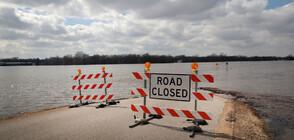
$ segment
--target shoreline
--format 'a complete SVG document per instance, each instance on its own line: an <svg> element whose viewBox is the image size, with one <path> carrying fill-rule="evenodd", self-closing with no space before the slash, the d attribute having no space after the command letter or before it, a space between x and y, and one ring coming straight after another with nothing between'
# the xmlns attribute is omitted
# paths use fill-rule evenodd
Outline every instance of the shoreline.
<svg viewBox="0 0 294 140"><path fill-rule="evenodd" d="M69 107L67 106L61 106L59 107L49 108L36 111L28 112L24 112L20 114L18 114L11 116L3 118L0 119L0 122L13 120L29 116L34 115L36 115L46 113L53 112L66 109Z"/></svg>

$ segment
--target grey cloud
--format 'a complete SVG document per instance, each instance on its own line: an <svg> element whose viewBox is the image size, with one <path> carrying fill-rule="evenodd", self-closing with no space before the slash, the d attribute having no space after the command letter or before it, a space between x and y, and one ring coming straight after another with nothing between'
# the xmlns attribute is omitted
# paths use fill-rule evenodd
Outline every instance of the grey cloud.
<svg viewBox="0 0 294 140"><path fill-rule="evenodd" d="M66 4L70 1L72 0L6 0L5 2L17 4L21 5L32 6L41 6L53 4L54 5L61 5L61 6Z"/></svg>
<svg viewBox="0 0 294 140"><path fill-rule="evenodd" d="M93 42L92 41L102 40L92 34L87 34L83 35L75 34L76 35L72 35L58 36L54 37L54 39L61 41L79 41L81 40Z"/></svg>
<svg viewBox="0 0 294 140"><path fill-rule="evenodd" d="M146 9L155 5L158 3L160 3L161 0L90 0L86 1L83 1L93 7L99 8L100 7L106 7L118 10L119 11L133 10L138 9Z"/></svg>
<svg viewBox="0 0 294 140"><path fill-rule="evenodd" d="M273 10L264 10L264 1L259 2L251 1L233 1L209 0L205 1L195 0L176 0L172 1L160 0L130 0L122 1L116 0L102 1L81 1L80 5L73 1L71 6L63 6L62 3L43 1L32 4L32 6L41 5L44 7L45 11L59 4L56 9L50 9L55 12L48 11L48 15L34 15L34 13L26 13L20 18L15 15L13 8L2 8L0 15L0 30L4 33L0 35L1 41L6 42L13 40L23 39L20 42L13 44L16 48L24 48L23 45L29 50L21 50L29 55L33 55L39 52L46 55L40 57L51 56L73 53L79 49L89 54L134 53L167 54L176 55L207 55L213 53L218 54L222 52L233 55L286 55L293 51L294 25L294 8L293 4ZM68 26L64 24L64 20L69 15L81 16L88 13L85 18L108 22L94 22L89 26L80 25ZM120 14L122 12L128 12L127 16ZM33 33L34 37L29 37L30 33ZM80 8L83 13L78 13ZM28 4L31 2L24 2L23 3ZM35 10L33 6L31 11ZM8 21L4 21L7 17ZM28 22L20 20L23 19ZM100 12L94 12L96 10Z"/></svg>
<svg viewBox="0 0 294 140"><path fill-rule="evenodd" d="M3 27L7 28L18 29L27 29L33 26L32 25L32 24L22 21L20 19L15 13L15 9L13 8L1 8L0 11L0 25L3 29Z"/></svg>
<svg viewBox="0 0 294 140"><path fill-rule="evenodd" d="M230 40L242 40L240 41L244 40L244 41L249 39L251 38L250 33L251 35L251 31L247 29L234 28L230 28L228 29L222 29L216 32L215 35L220 38L220 39L229 41Z"/></svg>
<svg viewBox="0 0 294 140"><path fill-rule="evenodd" d="M138 10L140 14L144 17L149 18L165 18L170 19L168 18L175 19L189 19L198 20L196 19L202 16L200 15L205 13L205 12L210 10L216 6L218 6L221 1L211 0L202 1L188 0L179 0L177 1L162 1L159 3L147 9L140 9Z"/></svg>
<svg viewBox="0 0 294 140"><path fill-rule="evenodd" d="M285 7L278 9L275 11L267 11L263 13L263 17L264 21L262 25L269 31L273 33L274 34L279 34L279 35L283 34L290 35L293 37L294 37L294 3L290 3L287 7Z"/></svg>
<svg viewBox="0 0 294 140"><path fill-rule="evenodd" d="M25 33L22 33L14 31L15 30L0 29L1 34L0 35L0 39L7 40L17 40L21 39L26 40L34 40L38 38L35 36L31 36Z"/></svg>
<svg viewBox="0 0 294 140"><path fill-rule="evenodd" d="M100 0L101 1L94 0L91 1L85 1L92 9L107 8L116 10L121 12L126 11L134 11L142 17L150 19L163 19L161 18L170 19L175 19L194 20L198 20L207 18L211 18L211 10L219 10L217 7L226 1L220 0L204 0L206 1L198 0L173 0L175 1L167 0L123 0L125 1L117 0L106 0L108 1Z"/></svg>
<svg viewBox="0 0 294 140"><path fill-rule="evenodd" d="M55 25L55 26L54 28L51 24L47 23L43 23L40 27L40 31L41 33L55 35L66 34L67 32L65 28L59 25Z"/></svg>
<svg viewBox="0 0 294 140"><path fill-rule="evenodd" d="M52 49L60 49L70 47L66 42L58 41L38 41L34 40L36 41L27 41L27 43L25 45L28 47L33 48Z"/></svg>

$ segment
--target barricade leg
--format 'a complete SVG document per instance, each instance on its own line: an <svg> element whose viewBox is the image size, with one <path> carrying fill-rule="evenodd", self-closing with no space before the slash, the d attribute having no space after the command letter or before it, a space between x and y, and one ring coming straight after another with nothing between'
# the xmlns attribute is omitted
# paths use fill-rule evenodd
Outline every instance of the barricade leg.
<svg viewBox="0 0 294 140"><path fill-rule="evenodd" d="M194 125L193 126L183 127L184 130L189 131L191 132L190 137L193 138L195 136L196 132L200 132L199 133L203 132L199 125L207 125L209 124L205 121L207 120L199 119L187 119L187 121L191 121Z"/></svg>
<svg viewBox="0 0 294 140"><path fill-rule="evenodd" d="M196 132L203 132L201 128L197 125L195 125L193 126L183 127L184 130L191 131L190 137L193 138L195 136Z"/></svg>
<svg viewBox="0 0 294 140"><path fill-rule="evenodd" d="M143 125L148 124L150 120L155 119L159 119L164 118L160 115L154 114L149 114L149 118L147 119L142 118L140 119L136 118L136 116L134 116L135 122L135 124L129 126L129 128L133 128L139 125Z"/></svg>
<svg viewBox="0 0 294 140"><path fill-rule="evenodd" d="M203 119L187 119L187 121L190 121L196 125L196 124L201 125L208 125L207 121Z"/></svg>
<svg viewBox="0 0 294 140"><path fill-rule="evenodd" d="M106 104L101 103L95 107L97 109L107 107L105 106L115 105L121 102L119 101L117 101L112 99L107 101L106 100Z"/></svg>

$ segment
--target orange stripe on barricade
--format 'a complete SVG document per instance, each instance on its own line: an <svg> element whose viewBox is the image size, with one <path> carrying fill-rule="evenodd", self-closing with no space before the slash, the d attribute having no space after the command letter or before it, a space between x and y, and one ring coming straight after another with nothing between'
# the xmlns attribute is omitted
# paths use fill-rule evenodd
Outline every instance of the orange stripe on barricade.
<svg viewBox="0 0 294 140"><path fill-rule="evenodd" d="M107 84L106 88L110 88L112 85L112 83L108 83L110 84Z"/></svg>
<svg viewBox="0 0 294 140"><path fill-rule="evenodd" d="M94 95L92 99L92 100L96 100L96 99L98 96L99 95Z"/></svg>
<svg viewBox="0 0 294 140"><path fill-rule="evenodd" d="M81 75L83 76L79 79L83 80L86 76L87 75Z"/></svg>
<svg viewBox="0 0 294 140"><path fill-rule="evenodd" d="M95 89L95 88L97 85L98 84L93 84L91 88L91 89Z"/></svg>
<svg viewBox="0 0 294 140"><path fill-rule="evenodd" d="M207 114L207 113L200 111L198 111L199 114L203 119L208 120L212 120Z"/></svg>
<svg viewBox="0 0 294 140"><path fill-rule="evenodd" d="M106 84L99 84L101 85L97 88L99 89L104 88L102 87Z"/></svg>
<svg viewBox="0 0 294 140"><path fill-rule="evenodd" d="M190 111L186 110L182 110L182 111L187 117L188 118L194 118L194 117Z"/></svg>
<svg viewBox="0 0 294 140"><path fill-rule="evenodd" d="M105 99L103 98L107 95L101 95L100 99L99 100Z"/></svg>
<svg viewBox="0 0 294 140"><path fill-rule="evenodd" d="M132 103L131 106L131 110L135 112L139 112L138 111L134 105Z"/></svg>
<svg viewBox="0 0 294 140"><path fill-rule="evenodd" d="M113 74L111 73L104 73L102 77L101 78L109 77L113 77Z"/></svg>
<svg viewBox="0 0 294 140"><path fill-rule="evenodd" d="M89 89L87 88L91 85L87 85L83 88L85 89Z"/></svg>
<svg viewBox="0 0 294 140"><path fill-rule="evenodd" d="M108 99L107 97L108 100L112 98L114 95L109 95Z"/></svg>
<svg viewBox="0 0 294 140"><path fill-rule="evenodd" d="M79 85L77 89L78 90L80 90L83 86L84 85Z"/></svg>
<svg viewBox="0 0 294 140"><path fill-rule="evenodd" d="M153 108L156 112L158 115L164 115L164 113L157 107L153 107Z"/></svg>
<svg viewBox="0 0 294 140"><path fill-rule="evenodd" d="M150 114L151 113L146 106L141 106L143 105L140 106L144 112Z"/></svg>
<svg viewBox="0 0 294 140"><path fill-rule="evenodd" d="M73 87L72 85L72 90L74 90L76 86L75 84Z"/></svg>
<svg viewBox="0 0 294 140"><path fill-rule="evenodd" d="M167 108L167 111L174 117L179 117L179 116L175 111L174 109Z"/></svg>
<svg viewBox="0 0 294 140"><path fill-rule="evenodd" d="M136 79L143 79L138 72L132 72Z"/></svg>
<svg viewBox="0 0 294 140"><path fill-rule="evenodd" d="M95 74L97 75L93 78L96 79L101 75L98 73L99 74Z"/></svg>
<svg viewBox="0 0 294 140"><path fill-rule="evenodd" d="M86 78L88 79L92 79L90 78L94 75L93 74L89 74L90 75Z"/></svg>

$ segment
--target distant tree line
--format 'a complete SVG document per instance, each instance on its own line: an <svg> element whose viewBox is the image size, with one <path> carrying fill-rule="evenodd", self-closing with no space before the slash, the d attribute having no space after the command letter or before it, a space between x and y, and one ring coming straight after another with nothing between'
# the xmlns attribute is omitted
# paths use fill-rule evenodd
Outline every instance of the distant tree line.
<svg viewBox="0 0 294 140"><path fill-rule="evenodd" d="M100 64L131 64L144 63L148 61L152 63L164 63L187 62L213 62L236 61L267 61L290 60L294 60L293 55L289 55L285 57L267 56L255 56L251 57L238 55L239 56L227 56L226 54L222 53L218 55L217 54L213 54L206 56L189 56L181 55L177 56L165 55L151 55L147 53L145 54L133 54L111 55L100 55L96 54L91 56L80 51L73 55L69 54L59 58L59 56L42 59L36 58L25 59L21 59L17 57L2 59L0 59L0 62L31 62L37 65L77 65Z"/></svg>

